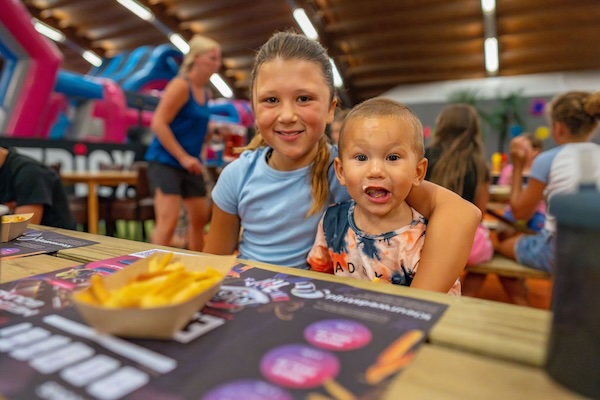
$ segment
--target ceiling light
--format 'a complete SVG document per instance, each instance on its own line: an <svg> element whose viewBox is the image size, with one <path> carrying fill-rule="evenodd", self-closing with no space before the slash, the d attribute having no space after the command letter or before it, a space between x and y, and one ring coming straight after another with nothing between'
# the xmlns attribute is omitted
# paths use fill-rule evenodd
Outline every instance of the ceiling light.
<svg viewBox="0 0 600 400"><path fill-rule="evenodd" d="M183 54L187 54L189 52L190 48L189 44L184 40L182 36L178 34L173 33L169 35L168 34L169 39Z"/></svg>
<svg viewBox="0 0 600 400"><path fill-rule="evenodd" d="M301 29L307 37L313 40L318 40L319 36L316 30L309 19L305 12L303 8L297 8L293 11L293 15Z"/></svg>
<svg viewBox="0 0 600 400"><path fill-rule="evenodd" d="M499 67L498 50L498 43L496 37L487 38L484 43L485 65L487 72L491 75L495 75L497 72Z"/></svg>
<svg viewBox="0 0 600 400"><path fill-rule="evenodd" d="M211 83L215 86L222 96L228 98L232 98L233 96L233 92L226 82L222 79L220 75L214 73L210 78Z"/></svg>
<svg viewBox="0 0 600 400"><path fill-rule="evenodd" d="M333 59L329 58L330 63L331 63L334 81L334 86L338 88L342 88L344 86L342 77L341 76L339 72Z"/></svg>
<svg viewBox="0 0 600 400"><path fill-rule="evenodd" d="M33 19L34 27L39 33L57 42L65 42L65 35L58 30L47 25L36 19Z"/></svg>
<svg viewBox="0 0 600 400"><path fill-rule="evenodd" d="M152 21L154 18L154 14L147 8L134 0L116 0L116 1L140 18L146 21Z"/></svg>
<svg viewBox="0 0 600 400"><path fill-rule="evenodd" d="M85 60L91 64L96 67L98 67L103 64L101 63L103 62L101 58L95 53L89 50L86 50L82 52L82 56Z"/></svg>
<svg viewBox="0 0 600 400"><path fill-rule="evenodd" d="M481 7L483 12L486 13L491 13L495 12L496 7L496 3L495 0L481 0Z"/></svg>

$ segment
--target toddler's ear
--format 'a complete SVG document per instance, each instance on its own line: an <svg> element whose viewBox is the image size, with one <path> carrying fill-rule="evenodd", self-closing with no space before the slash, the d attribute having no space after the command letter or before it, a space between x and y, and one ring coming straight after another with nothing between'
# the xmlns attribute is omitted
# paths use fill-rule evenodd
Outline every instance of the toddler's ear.
<svg viewBox="0 0 600 400"><path fill-rule="evenodd" d="M426 158L422 158L422 159L418 161L415 170L415 175L413 179L413 186L420 186L421 182L424 180L426 173L428 165L428 159Z"/></svg>
<svg viewBox="0 0 600 400"><path fill-rule="evenodd" d="M334 167L335 173L341 185L344 186L346 185L344 176L343 171L343 166L339 156L334 158Z"/></svg>

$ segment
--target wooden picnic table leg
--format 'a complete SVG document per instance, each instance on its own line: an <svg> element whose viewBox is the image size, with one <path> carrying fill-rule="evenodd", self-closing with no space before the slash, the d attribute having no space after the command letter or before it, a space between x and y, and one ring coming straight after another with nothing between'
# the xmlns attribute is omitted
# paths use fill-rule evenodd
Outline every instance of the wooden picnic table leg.
<svg viewBox="0 0 600 400"><path fill-rule="evenodd" d="M94 234L98 234L98 228L99 208L98 201L97 188L98 184L94 181L89 181L88 184L88 232Z"/></svg>

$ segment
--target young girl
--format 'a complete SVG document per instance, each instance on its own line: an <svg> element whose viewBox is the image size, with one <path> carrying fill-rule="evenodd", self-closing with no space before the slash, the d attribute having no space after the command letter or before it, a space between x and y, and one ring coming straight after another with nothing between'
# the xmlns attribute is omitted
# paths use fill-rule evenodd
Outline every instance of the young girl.
<svg viewBox="0 0 600 400"><path fill-rule="evenodd" d="M189 219L188 242L190 250L202 250L204 229L209 217L209 208L200 159L200 155L203 144L208 137L208 128L210 112L206 87L212 74L219 70L221 63L221 49L218 43L206 37L195 35L190 42L190 50L185 56L178 75L169 82L154 114L151 127L156 134L146 153L146 160L150 162L148 172L152 193L154 194L156 222L152 237L152 243L166 245L171 243L180 213L180 204L182 199Z"/></svg>
<svg viewBox="0 0 600 400"><path fill-rule="evenodd" d="M600 120L600 92L593 93L574 91L557 96L550 105L550 119L552 135L557 146L538 155L533 162L527 184L523 189L521 184L524 166L529 155L530 148L524 138L518 137L512 140L510 149L513 166L512 188L510 204L516 218L527 220L535 212L538 202L545 198L548 207L544 229L534 235L517 234L498 243L496 250L502 254L530 267L551 272L555 259L555 238L556 230L555 219L552 215L552 197L558 193L569 193L578 190L579 162L582 152L589 151L594 162L593 171L587 171L600 182L600 145L589 142Z"/></svg>
<svg viewBox="0 0 600 400"><path fill-rule="evenodd" d="M524 181L528 178L533 160L543 151L543 142L530 133L525 133L520 136L525 138L530 145L527 153L528 157L523 167L523 171ZM543 228L545 220L546 208L545 202L542 199L539 203L535 213L526 223L528 229L538 232ZM507 164L501 171L498 181L498 185L512 185L512 178L513 164ZM511 208L507 205L504 211L504 216L511 221L515 221Z"/></svg>
<svg viewBox="0 0 600 400"><path fill-rule="evenodd" d="M466 104L454 104L445 107L438 116L436 122L436 132L431 146L426 149L425 156L429 162L426 179L443 186L453 191L478 207L482 214L486 212L486 208L489 196L489 172L485 161L478 114L474 107ZM479 223L467 264L472 265L486 261L493 257L493 246L489 236L489 231ZM463 285L463 294L474 296L485 279L485 275L475 274L468 274L465 278Z"/></svg>
<svg viewBox="0 0 600 400"><path fill-rule="evenodd" d="M328 146L325 130L326 124L332 121L336 104L332 70L327 53L320 44L301 35L286 32L276 34L258 51L251 79L251 96L256 118L257 133L245 152L223 170L213 191L213 216L204 251L217 254L232 254L238 245L240 258L299 268L307 268L306 258L314 239L321 214L329 204L349 199L348 194L336 178L332 164L338 148ZM473 207L450 192L436 185L424 184L411 192L407 201L426 217L431 217L427 241L423 250L419 271L411 286L439 291L447 292L464 266L468 255L461 243L471 241L481 214ZM447 235L446 226L453 226L453 235Z"/></svg>

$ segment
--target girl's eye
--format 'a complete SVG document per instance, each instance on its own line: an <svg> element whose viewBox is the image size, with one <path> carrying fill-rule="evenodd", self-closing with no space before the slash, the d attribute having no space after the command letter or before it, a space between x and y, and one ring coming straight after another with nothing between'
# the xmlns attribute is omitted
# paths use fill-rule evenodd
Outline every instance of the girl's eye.
<svg viewBox="0 0 600 400"><path fill-rule="evenodd" d="M310 100L310 97L306 96L299 96L298 99L299 102L306 102Z"/></svg>
<svg viewBox="0 0 600 400"><path fill-rule="evenodd" d="M359 154L354 157L357 161L366 161L367 159L366 155L362 154Z"/></svg>
<svg viewBox="0 0 600 400"><path fill-rule="evenodd" d="M396 161L400 160L400 156L396 154L392 154L387 157L389 161Z"/></svg>
<svg viewBox="0 0 600 400"><path fill-rule="evenodd" d="M269 103L276 103L277 101L278 100L274 97L269 97L264 99L264 102Z"/></svg>

